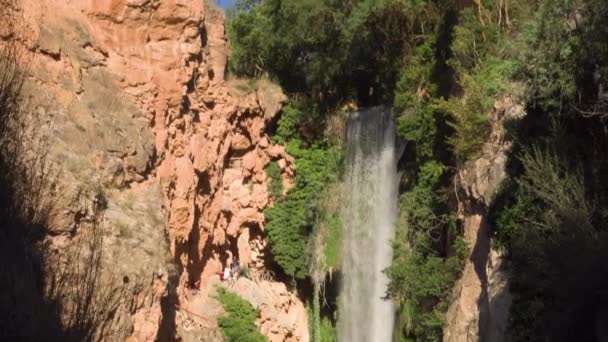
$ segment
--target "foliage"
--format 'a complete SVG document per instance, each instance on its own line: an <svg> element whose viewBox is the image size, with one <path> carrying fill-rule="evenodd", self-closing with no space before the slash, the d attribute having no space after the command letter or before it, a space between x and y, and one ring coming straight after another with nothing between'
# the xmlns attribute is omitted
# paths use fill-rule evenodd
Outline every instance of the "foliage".
<svg viewBox="0 0 608 342"><path fill-rule="evenodd" d="M594 133L605 130L605 122L597 119L602 117L601 97L602 79L607 64L608 52L605 38L608 4L592 0L578 1L563 1L545 0L540 2L531 19L522 27L516 77L527 84L528 116L514 133L517 142L511 168L513 181L502 190L491 208L491 222L496 228L496 243L507 252L512 265L511 288L514 297L511 313L510 331L515 341L534 340L566 341L595 339L594 325L600 314L596 303L603 301L600 288L605 286L606 266L601 260L605 260L608 247L605 222L607 206L603 158L607 155L605 138Z"/></svg>
<svg viewBox="0 0 608 342"><path fill-rule="evenodd" d="M340 210L342 201L341 196L341 182L340 184L335 174L320 195L314 231L310 241L311 271L313 284L318 281L323 282L326 273L332 269L339 267L339 260L341 237L341 225Z"/></svg>
<svg viewBox="0 0 608 342"><path fill-rule="evenodd" d="M438 135L437 129L438 125L437 121L440 114L435 111L432 106L428 105L424 106L417 106L412 114L400 117L398 123L398 128L400 135L406 139L410 143L415 144L416 152L416 158L424 160L432 157L433 155Z"/></svg>
<svg viewBox="0 0 608 342"><path fill-rule="evenodd" d="M276 161L272 161L266 168L266 172L270 180L269 185L269 191L272 196L275 200L281 198L283 194L283 185L281 173L281 170Z"/></svg>
<svg viewBox="0 0 608 342"><path fill-rule="evenodd" d="M298 138L293 138L287 142L287 151L295 160L297 173L295 179L295 187L289 190L285 196L276 201L273 207L265 210L266 226L274 259L287 274L300 278L306 277L309 272L307 253L308 239L312 232L319 213L319 204L320 196L331 179L335 179L341 160L341 153L339 148L335 146L330 146L321 142L308 146ZM279 139L286 139L295 135L292 117L298 117L302 114L293 115L281 120L277 129Z"/></svg>
<svg viewBox="0 0 608 342"><path fill-rule="evenodd" d="M338 263L340 247L341 227L341 223L339 214L341 201L341 185L335 176L327 185L320 197L314 228L309 240L310 270L310 279L313 286L313 296L311 320L312 341L336 341L335 330L331 321L326 317L322 317L320 296L325 294L325 290L327 274L332 272L333 268L339 267Z"/></svg>
<svg viewBox="0 0 608 342"><path fill-rule="evenodd" d="M422 301L430 297L440 297L444 295L446 290L450 287L460 271L457 258L452 258L444 259L440 257L434 256L425 257L418 253L414 252L407 259L407 261L399 271L392 274L394 281L398 279L399 287L406 290L411 301L418 305L422 304Z"/></svg>
<svg viewBox="0 0 608 342"><path fill-rule="evenodd" d="M396 239L393 246L394 254L394 261L387 271L390 280L389 291L401 304L397 327L405 340L428 341L441 341L444 314L447 309L447 294L459 275L465 255L460 253L455 256L445 258L443 248L438 242L448 227L452 226L452 220L447 210L447 197L445 193L448 177L446 162L450 162L451 157L445 153L446 147L445 137L452 134L440 102L435 96L441 87L433 76L434 69L442 66L435 59L435 54L431 48L438 49L435 43L435 36L431 36L428 43L423 44L416 52L422 55L413 57L420 63L408 67L403 71L395 98L395 106L402 113L398 118L398 132L410 143L405 154L411 157L404 177L407 189L400 197L400 217Z"/></svg>
<svg viewBox="0 0 608 342"><path fill-rule="evenodd" d="M446 138L453 134L445 104L439 95L445 95L444 90L450 88L453 80L450 76L451 70L445 61L450 55L445 53L450 44L449 33L452 22L449 12L445 12L443 22L436 19L426 32L420 35L416 46L413 50L408 63L402 70L395 92L394 102L399 134L408 141L403 187L405 191L400 195L400 216L396 239L393 244L394 258L393 263L386 271L390 281L388 292L400 302L400 308L396 328L404 341L440 341L442 336L443 318L447 309L447 294L460 273L463 255L445 257L446 252L439 242L447 229L454 225L447 209L446 189L450 178L448 166L452 159L446 144Z"/></svg>
<svg viewBox="0 0 608 342"><path fill-rule="evenodd" d="M325 0L275 0L262 2L258 5L238 12L228 23L228 32L234 47L230 63L231 70L239 75L254 76L265 73L279 80L280 84L289 92L305 93L323 106L352 98L365 103L392 98L397 72L404 62L403 57L414 43L415 36L420 30L433 25L437 20L430 13L437 13L442 1L396 0L363 0L344 2Z"/></svg>
<svg viewBox="0 0 608 342"><path fill-rule="evenodd" d="M394 260L387 273L391 281L389 291L392 295L400 300L402 308L400 320L402 323L400 327L404 335L415 339L432 341L441 340L444 313L447 308L448 293L460 273L464 260L468 253L465 242L458 237L453 244L457 255L445 258L440 255L437 240L441 235L442 228L451 223L449 216L438 214L442 212L443 201L432 189L433 183L428 188L428 180L439 178L441 168L432 161L423 166L427 173L423 176L427 181L422 181L410 191L402 195L400 207L402 214L394 247Z"/></svg>
<svg viewBox="0 0 608 342"><path fill-rule="evenodd" d="M341 238L341 221L339 217L338 213L335 213L326 219L327 234L325 242L325 247L323 252L326 266L330 268L337 268L339 265L339 261Z"/></svg>
<svg viewBox="0 0 608 342"><path fill-rule="evenodd" d="M573 1L544 0L533 18L524 29L522 39L524 47L519 59L521 67L522 78L527 84L529 89L528 93L530 104L548 113L571 114L574 108L594 107L601 99L600 88L608 71L608 44L605 38L607 30L605 22L608 17L608 6L605 2L595 0ZM606 114L605 105L601 113L592 112L592 114Z"/></svg>
<svg viewBox="0 0 608 342"><path fill-rule="evenodd" d="M544 108L549 111L560 111L564 104L573 99L576 94L576 75L579 61L574 57L583 50L579 38L576 32L565 28L563 21L573 9L573 1L543 1L534 19L528 23L523 32L522 39L525 46L520 57L522 73L528 85L531 102Z"/></svg>
<svg viewBox="0 0 608 342"><path fill-rule="evenodd" d="M306 303L307 316L309 317L309 333L311 337L311 342L337 342L337 334L336 329L330 318L323 315L321 311L314 308L315 304ZM313 298L313 302L318 299L319 294L317 291L317 299Z"/></svg>
<svg viewBox="0 0 608 342"><path fill-rule="evenodd" d="M218 298L227 314L219 319L219 326L222 333L227 342L263 342L267 340L259 331L255 323L259 313L251 304L234 293L230 292L224 288L218 287Z"/></svg>
<svg viewBox="0 0 608 342"><path fill-rule="evenodd" d="M493 1L487 1L484 10L469 8L461 11L459 15L459 23L454 28L452 47L453 57L447 62L456 72L457 84L462 95L440 102L440 107L455 118L451 124L455 131L454 135L447 140L454 149L454 153L461 163L477 158L489 134L488 116L496 99L500 96L510 91L509 85L517 69L514 55L515 25L507 28L503 27L494 15L497 11L492 10L497 4ZM518 21L523 19L526 8L517 5L511 9L511 13Z"/></svg>
<svg viewBox="0 0 608 342"><path fill-rule="evenodd" d="M425 39L424 43L415 47L407 65L403 69L396 86L394 101L394 106L397 111L401 112L418 103L426 97L436 93L437 89L437 85L433 79L433 68L435 60L436 46L436 40L434 35Z"/></svg>
<svg viewBox="0 0 608 342"><path fill-rule="evenodd" d="M269 46L266 44L270 38L270 33L267 29L271 24L268 18L259 11L254 9L246 11L241 11L231 19L228 28L228 35L230 36L233 48L230 60L231 66L234 70L239 70L238 74L244 76L261 76L263 72L264 62L268 57L271 51Z"/></svg>
<svg viewBox="0 0 608 342"><path fill-rule="evenodd" d="M337 339L336 330L331 321L331 320L326 317L322 317L321 320L320 337L320 341L323 342L337 342Z"/></svg>
<svg viewBox="0 0 608 342"><path fill-rule="evenodd" d="M606 268L601 260L608 256L607 236L589 221L591 207L588 202L581 176L565 167L555 153L537 148L532 148L520 156L525 171L511 188L503 192L503 198L495 203L492 216L497 228L498 238L509 254L516 272L511 280L515 295L512 313L512 329L515 340L535 339L568 340L587 335L584 320L593 320L594 310L588 302L603 285ZM585 279L584 284L574 279ZM555 322L560 322L558 327L554 326Z"/></svg>
<svg viewBox="0 0 608 342"><path fill-rule="evenodd" d="M298 128L303 115L301 110L292 104L287 104L282 110L282 114L279 120L275 134L272 137L273 142L277 144L285 144L289 141L298 138Z"/></svg>
<svg viewBox="0 0 608 342"><path fill-rule="evenodd" d="M228 30L235 49L229 65L233 73L257 77L266 75L278 81L292 98L279 121L272 141L285 145L296 159L297 173L296 185L267 212L269 237L276 260L286 273L300 278L307 276L314 261L304 257L312 242L321 237L323 267L333 264L339 234L331 235L340 220L324 211L323 199L339 171L340 150L323 133L328 115L345 102L353 100L358 104L392 103L400 136L408 141L403 160L399 219L392 266L386 271L391 281L389 292L401 303L397 327L405 340L440 340L449 289L457 277L469 248L459 234L450 205L454 170L479 156L490 134L489 114L498 98L523 93L528 116L507 129L515 144L508 165L511 180L498 195L490 211L495 244L504 250L512 263L511 288L514 298L510 331L515 340L591 340L599 313L598 305L605 281L608 241L605 224L608 214L607 176L608 142L605 132L608 104L606 80L608 69L608 3L602 0L484 0L477 2L456 2L433 0L366 0L344 1L320 0L252 0L230 19Z"/></svg>

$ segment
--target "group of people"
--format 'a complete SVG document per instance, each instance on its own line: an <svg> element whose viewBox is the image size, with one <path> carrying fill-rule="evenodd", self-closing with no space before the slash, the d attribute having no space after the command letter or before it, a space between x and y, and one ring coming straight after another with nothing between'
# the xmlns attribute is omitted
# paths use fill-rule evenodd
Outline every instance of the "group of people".
<svg viewBox="0 0 608 342"><path fill-rule="evenodd" d="M237 261L236 257L229 268L228 266L224 268L223 272L218 272L217 274L218 278L222 281L228 281L232 279L236 279L238 275L238 273L240 266L238 260Z"/></svg>

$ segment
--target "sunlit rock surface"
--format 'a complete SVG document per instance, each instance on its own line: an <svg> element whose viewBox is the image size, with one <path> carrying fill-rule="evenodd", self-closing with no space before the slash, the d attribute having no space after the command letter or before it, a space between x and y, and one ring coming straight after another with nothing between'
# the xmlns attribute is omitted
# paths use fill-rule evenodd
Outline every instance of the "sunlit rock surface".
<svg viewBox="0 0 608 342"><path fill-rule="evenodd" d="M266 81L225 81L228 50L222 12L200 0L65 0L23 0L23 13L29 36L24 42L31 53L24 90L25 101L33 116L32 122L48 131L51 160L61 167L59 215L55 219L49 241L59 252L79 231L78 219L87 208L82 196L98 188L108 199L108 208L103 217L108 231L104 246L104 263L106 271L133 287L129 302L122 306L115 320L118 328L103 339L145 341L174 338L179 325L190 318L180 308L190 306L191 290L208 293L215 274L237 257L241 263L261 272L265 270L264 256L268 251L263 229L264 222L263 209L270 204L265 167L272 160L278 161L286 180L296 174L293 162L281 146L273 145L266 132L266 126L278 112L286 98L278 87ZM267 285L259 284L261 292L274 291L267 304L272 307L284 308L282 296L298 299L270 278ZM299 319L296 324L281 326L296 341L308 341L306 320ZM305 316L303 305L299 302L289 306L288 315ZM216 316L210 315L209 336L217 334ZM261 327L277 325L266 323L279 318L267 316Z"/></svg>

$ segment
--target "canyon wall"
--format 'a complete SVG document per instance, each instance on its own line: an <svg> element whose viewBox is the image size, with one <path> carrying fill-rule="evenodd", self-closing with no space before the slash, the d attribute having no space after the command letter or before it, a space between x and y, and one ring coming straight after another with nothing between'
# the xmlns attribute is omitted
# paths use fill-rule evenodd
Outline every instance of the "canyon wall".
<svg viewBox="0 0 608 342"><path fill-rule="evenodd" d="M273 145L265 129L279 111L286 98L278 87L267 81L225 80L229 47L225 34L223 12L201 0L23 0L23 16L28 30L24 42L29 52L26 81L23 91L24 103L32 116L31 122L43 127L49 138L49 158L60 170L57 212L47 238L50 249L59 253L85 229L82 218L91 215L90 202L102 192L108 203L103 216L104 242L103 264L107 280L129 287L130 295L121 307L106 340L130 339L138 341L184 339L220 340L216 318L223 313L213 296L216 274L237 257L242 266L248 266L255 281L233 288L263 310L258 324L271 341L308 341L306 311L301 301L282 284L273 279L264 231L263 209L270 204L265 168L270 161L278 161L287 185L295 172L293 161L281 146Z"/></svg>
<svg viewBox="0 0 608 342"><path fill-rule="evenodd" d="M481 156L463 167L457 174L455 187L458 203L458 217L463 227L465 240L469 249L469 255L465 262L463 273L453 290L452 299L447 315L444 330L444 342L479 341L494 341L498 342L506 340L509 309L511 301L505 260L501 253L493 248L491 242L491 227L488 222L488 209L497 192L508 176L505 169L510 149L512 144L507 138L505 123L511 120L521 119L525 114L521 101L514 97L506 97L496 102L490 116L491 133L483 148Z"/></svg>

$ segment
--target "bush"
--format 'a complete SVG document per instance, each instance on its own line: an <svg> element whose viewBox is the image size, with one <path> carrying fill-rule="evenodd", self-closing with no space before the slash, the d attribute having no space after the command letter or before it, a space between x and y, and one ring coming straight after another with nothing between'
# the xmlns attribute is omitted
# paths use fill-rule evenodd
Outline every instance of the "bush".
<svg viewBox="0 0 608 342"><path fill-rule="evenodd" d="M448 139L448 143L453 146L455 154L461 163L479 157L483 146L487 139L490 132L490 128L488 119L494 103L501 95L509 90L510 81L515 71L515 63L503 60L497 57L489 57L484 60L483 64L471 70L471 74L464 73L460 77L460 84L464 95L459 98L453 98L440 104L442 109L453 115L455 121L451 124L455 131L455 135Z"/></svg>
<svg viewBox="0 0 608 342"><path fill-rule="evenodd" d="M296 139L299 137L298 133L298 129L303 116L302 111L292 104L288 104L282 109L282 113L280 118L278 122L277 129L275 133L272 137L273 142L276 144L287 144L288 141Z"/></svg>
<svg viewBox="0 0 608 342"><path fill-rule="evenodd" d="M443 258L436 256L425 256L415 251L410 253L400 261L393 264L389 270L389 276L391 280L391 288L398 291L401 299L402 310L400 319L402 326L396 328L402 330L404 335L423 341L441 341L443 323L449 297L449 292L461 272L461 262L458 257Z"/></svg>
<svg viewBox="0 0 608 342"><path fill-rule="evenodd" d="M281 170L276 161L272 161L266 168L266 172L269 178L269 191L272 196L275 200L280 199L283 195L283 185L281 173Z"/></svg>
<svg viewBox="0 0 608 342"><path fill-rule="evenodd" d="M331 320L326 317L322 317L321 322L320 342L337 342L337 338L336 331L335 327L332 324Z"/></svg>
<svg viewBox="0 0 608 342"><path fill-rule="evenodd" d="M224 288L219 287L218 290L218 299L222 304L227 315L219 319L219 327L224 337L227 342L264 342L268 340L260 333L258 327L254 324L258 317L259 313L251 304L234 293L228 291Z"/></svg>
<svg viewBox="0 0 608 342"><path fill-rule="evenodd" d="M307 277L309 270L307 256L308 239L313 229L318 213L320 197L326 185L335 174L340 162L340 153L337 148L320 145L314 145L306 148L300 140L291 140L286 151L295 158L297 174L295 187L289 190L286 196L275 202L274 206L265 210L266 226L274 259L287 274L300 278Z"/></svg>

